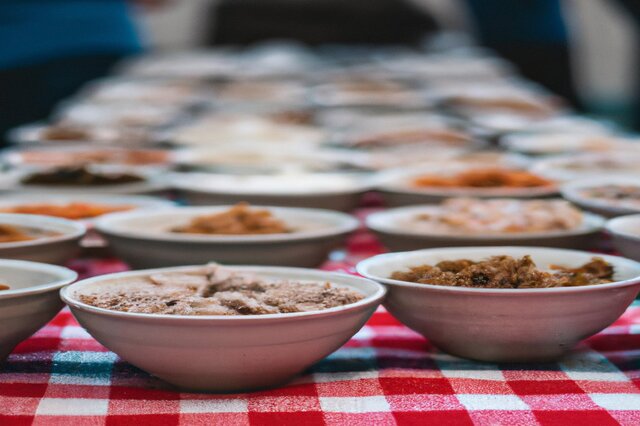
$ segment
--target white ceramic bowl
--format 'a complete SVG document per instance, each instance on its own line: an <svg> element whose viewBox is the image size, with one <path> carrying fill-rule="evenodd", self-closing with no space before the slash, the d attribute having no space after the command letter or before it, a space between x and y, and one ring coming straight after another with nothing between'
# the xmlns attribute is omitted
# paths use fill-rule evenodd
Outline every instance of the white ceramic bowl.
<svg viewBox="0 0 640 426"><path fill-rule="evenodd" d="M0 282L10 286L9 290L0 291L0 321L2 325L0 329L0 364L9 355L16 345L34 333L54 317L63 306L58 293L60 288L74 281L78 274L64 267L39 263L13 260L0 259Z"/></svg>
<svg viewBox="0 0 640 426"><path fill-rule="evenodd" d="M578 249L593 246L599 236L605 221L602 217L585 212L583 223L575 229L559 231L516 233L496 233L492 234L484 233L463 233L457 234L451 233L431 232L426 229L420 230L408 227L407 222L417 215L433 211L438 206L428 205L420 205L391 209L371 214L366 218L366 226L375 233L386 247L391 251L415 250L428 248L443 247L512 245L519 246L537 246Z"/></svg>
<svg viewBox="0 0 640 426"><path fill-rule="evenodd" d="M526 247L494 247L488 248L468 247L434 249L378 255L358 264L357 269L361 275L387 285L389 291L385 304L386 308L403 323L423 335L439 348L454 355L477 360L495 362L526 362L554 360L564 354L580 341L600 331L615 321L633 301L640 289L640 263L623 258L570 250ZM615 266L615 283L577 287L533 289L491 289L452 287L404 282L390 279L392 272L424 264L433 265L444 260L467 259L479 261L495 255L507 255L515 257L530 255L539 268L546 268L550 265L579 266L598 255Z"/></svg>
<svg viewBox="0 0 640 426"><path fill-rule="evenodd" d="M38 215L16 214L0 214L0 224L29 228L56 233L58 235L40 237L32 240L24 241L0 243L0 258L27 260L39 262L61 264L77 255L79 251L79 242L86 232L85 226L81 223L64 219Z"/></svg>
<svg viewBox="0 0 640 426"><path fill-rule="evenodd" d="M617 177L635 179L640 183L640 151L633 152L617 151L603 153L595 153L554 156L535 162L530 170L549 179L561 181L569 181L588 178L599 177L608 179L612 177Z"/></svg>
<svg viewBox="0 0 640 426"><path fill-rule="evenodd" d="M15 193L30 193L53 192L63 194L75 195L80 194L111 194L115 195L142 194L153 194L160 193L166 190L167 186L161 178L158 170L153 170L146 168L103 165L90 166L97 170L108 172L125 172L140 176L144 178L142 181L122 184L90 186L72 185L57 185L23 184L22 179L35 172L43 170L35 168L22 168L0 173L0 191Z"/></svg>
<svg viewBox="0 0 640 426"><path fill-rule="evenodd" d="M116 213L97 219L96 228L108 241L110 246L115 253L136 268L186 265L213 261L232 264L252 264L311 267L320 265L331 250L340 245L345 236L358 227L358 221L347 214L325 210L253 206L258 209L266 208L283 221L300 231L280 234L246 235L211 235L176 233L169 232L170 228L186 224L196 216L213 214L227 210L230 206L212 207L180 207L153 212L145 211Z"/></svg>
<svg viewBox="0 0 640 426"><path fill-rule="evenodd" d="M624 216L609 220L606 225L606 230L612 235L614 247L624 256L635 260L640 261L640 214L636 214L634 215Z"/></svg>
<svg viewBox="0 0 640 426"><path fill-rule="evenodd" d="M626 185L635 186L640 188L640 179L629 177L596 177L572 181L562 186L561 191L562 197L586 210L596 213L605 217L612 217L640 213L640 203L637 208L619 201L600 198L585 197L582 193L585 189L609 185Z"/></svg>
<svg viewBox="0 0 640 426"><path fill-rule="evenodd" d="M322 208L343 211L349 211L357 206L363 193L371 188L367 175L340 173L311 173L272 175L235 175L200 173L175 173L167 176L167 183L178 191L192 205L209 205L230 204L245 201L256 204L296 207Z"/></svg>
<svg viewBox="0 0 640 426"><path fill-rule="evenodd" d="M78 300L78 295L112 279L143 276L159 272L189 271L195 267L188 267L128 272L97 277L79 282L61 292L62 298L70 307L77 320L98 341L130 363L174 385L187 389L220 392L234 392L269 387L284 383L336 350L345 343L361 328L384 298L385 289L375 282L354 276L307 269L263 267L237 267L243 271L254 272L267 278L325 282L359 291L365 295L365 299L352 304L319 311L301 313L237 316L176 316L119 312L89 306Z"/></svg>
<svg viewBox="0 0 640 426"><path fill-rule="evenodd" d="M381 173L377 179L377 189L382 195L387 205L391 207L396 207L409 205L438 203L447 198L456 197L491 198L533 198L550 197L558 194L558 189L555 185L533 188L478 188L416 187L411 183L415 178L425 175L449 175L478 167L468 164L450 163L445 165L438 165L424 166L402 170L398 169Z"/></svg>
<svg viewBox="0 0 640 426"><path fill-rule="evenodd" d="M111 195L107 194L103 195L81 194L76 195L65 193L58 194L52 191L44 193L22 194L8 194L0 197L0 210L26 205L48 204L55 205L65 205L71 203L86 203L97 204L107 206L131 206L132 210L149 209L160 209L175 206L175 203L166 199L145 196L125 195ZM90 224L94 222L96 218L80 220L86 224Z"/></svg>

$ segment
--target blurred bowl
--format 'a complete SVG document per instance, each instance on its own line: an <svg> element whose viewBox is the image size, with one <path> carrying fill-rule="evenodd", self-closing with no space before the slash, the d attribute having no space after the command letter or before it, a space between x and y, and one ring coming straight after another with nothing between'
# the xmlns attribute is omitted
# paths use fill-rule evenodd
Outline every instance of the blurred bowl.
<svg viewBox="0 0 640 426"><path fill-rule="evenodd" d="M27 260L48 263L61 264L77 255L80 249L79 242L86 233L86 227L80 222L40 215L12 214L0 214L0 224L37 231L46 233L44 235L36 236L32 240L0 243L0 258Z"/></svg>
<svg viewBox="0 0 640 426"><path fill-rule="evenodd" d="M371 187L368 176L354 173L311 173L264 175L239 175L196 173L173 173L166 177L167 183L178 191L191 205L226 205L246 201L254 204L295 207L318 208L343 211L349 211L357 207L363 193Z"/></svg>
<svg viewBox="0 0 640 426"><path fill-rule="evenodd" d="M606 223L606 230L612 235L614 247L624 256L635 260L640 261L640 214L636 214L634 215L624 216L612 219Z"/></svg>
<svg viewBox="0 0 640 426"><path fill-rule="evenodd" d="M32 262L13 260L0 259L0 282L10 286L9 290L0 291L0 320L2 324L0 328L0 365L17 345L37 331L54 317L64 305L59 296L59 289L77 279L77 274L69 269L58 266Z"/></svg>
<svg viewBox="0 0 640 426"><path fill-rule="evenodd" d="M185 265L214 261L232 264L251 264L316 267L326 259L329 252L340 245L345 236L358 227L358 221L347 214L325 210L252 206L270 211L287 225L298 230L290 233L247 235L231 235L171 233L170 228L188 223L192 219L198 216L215 214L228 210L231 206L213 207L180 207L158 211L123 212L104 216L96 221L96 228L107 240L111 249L128 263L136 268Z"/></svg>
<svg viewBox="0 0 640 426"><path fill-rule="evenodd" d="M383 244L391 251L417 250L426 248L445 247L478 246L502 246L506 245L523 246L537 246L579 249L593 246L599 237L605 221L601 216L585 213L583 217L583 223L574 229L560 231L508 233L453 233L431 232L427 230L417 230L402 223L418 215L433 211L436 206L423 205L397 208L371 214L367 217L366 222L367 227L376 234Z"/></svg>

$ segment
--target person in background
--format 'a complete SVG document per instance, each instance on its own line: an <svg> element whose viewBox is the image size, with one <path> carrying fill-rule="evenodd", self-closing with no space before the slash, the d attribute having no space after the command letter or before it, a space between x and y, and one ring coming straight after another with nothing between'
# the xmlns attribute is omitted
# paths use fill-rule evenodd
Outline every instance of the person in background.
<svg viewBox="0 0 640 426"><path fill-rule="evenodd" d="M569 38L560 0L465 0L481 44L487 46L515 64L521 74L569 100L573 105L579 107L580 103L573 83L569 47Z"/></svg>
<svg viewBox="0 0 640 426"><path fill-rule="evenodd" d="M6 143L6 132L13 127L29 122L44 119L50 114L56 103L72 94L88 81L105 75L115 63L124 57L138 53L142 50L142 43L131 17L131 4L125 0L1 0L0 8L0 142ZM165 0L141 0L136 2L148 7L157 6Z"/></svg>
<svg viewBox="0 0 640 426"><path fill-rule="evenodd" d="M640 34L640 0L617 0L617 4L623 10L629 14L635 24L637 33ZM636 73L635 84L635 90L633 100L632 122L631 124L635 131L640 131L640 77ZM636 70L640 67L640 54L636 54L634 58L634 65Z"/></svg>

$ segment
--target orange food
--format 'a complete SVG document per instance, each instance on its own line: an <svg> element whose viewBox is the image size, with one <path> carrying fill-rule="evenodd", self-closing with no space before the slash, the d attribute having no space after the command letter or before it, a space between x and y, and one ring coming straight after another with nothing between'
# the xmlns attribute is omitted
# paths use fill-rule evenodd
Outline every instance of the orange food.
<svg viewBox="0 0 640 426"><path fill-rule="evenodd" d="M22 230L16 227L9 225L4 224L0 224L0 243L5 243L25 241L33 240L34 238Z"/></svg>
<svg viewBox="0 0 640 426"><path fill-rule="evenodd" d="M424 175L414 179L413 184L418 187L466 187L489 188L500 188L504 187L517 188L536 187L553 186L553 182L526 171L494 168L487 168L485 169L473 169L461 172L452 176L432 175Z"/></svg>
<svg viewBox="0 0 640 426"><path fill-rule="evenodd" d="M251 209L248 203L239 203L229 209L222 212L210 215L194 217L188 225L173 228L171 232L183 233L206 234L235 235L268 234L286 233L291 231L285 223L273 216L270 211L261 209Z"/></svg>
<svg viewBox="0 0 640 426"><path fill-rule="evenodd" d="M26 204L0 210L1 211L7 213L32 214L51 216L74 220L93 218L104 214L122 211L130 210L134 207L128 205L112 206L91 203L71 202L71 203L59 205L51 204Z"/></svg>

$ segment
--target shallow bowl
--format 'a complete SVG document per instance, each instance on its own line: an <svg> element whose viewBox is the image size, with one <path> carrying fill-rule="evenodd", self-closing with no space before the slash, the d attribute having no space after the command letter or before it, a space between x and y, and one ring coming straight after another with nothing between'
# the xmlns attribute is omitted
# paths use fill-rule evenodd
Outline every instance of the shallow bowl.
<svg viewBox="0 0 640 426"><path fill-rule="evenodd" d="M214 261L232 264L250 264L310 267L319 266L326 258L330 251L340 245L346 235L358 228L358 220L346 214L327 210L253 206L267 209L290 226L299 230L289 233L253 235L212 235L177 233L169 232L173 227L187 224L194 217L213 214L228 210L231 206L211 207L177 207L154 212L148 211L115 213L96 220L96 228L107 240L111 249L132 266L138 268L185 265Z"/></svg>
<svg viewBox="0 0 640 426"><path fill-rule="evenodd" d="M79 242L86 233L86 227L80 222L40 215L12 214L0 214L0 224L27 228L54 233L56 235L38 237L32 240L0 243L0 258L26 260L48 263L61 264L77 255L80 249Z"/></svg>
<svg viewBox="0 0 640 426"><path fill-rule="evenodd" d="M593 214L585 213L583 223L575 229L543 232L503 233L490 234L486 233L441 233L412 229L401 223L417 215L433 210L434 206L423 205L396 208L374 213L367 217L366 224L369 229L374 232L386 247L392 251L401 251L440 247L483 246L502 246L506 245L523 246L537 246L578 249L592 247L597 241L605 222L603 218Z"/></svg>

